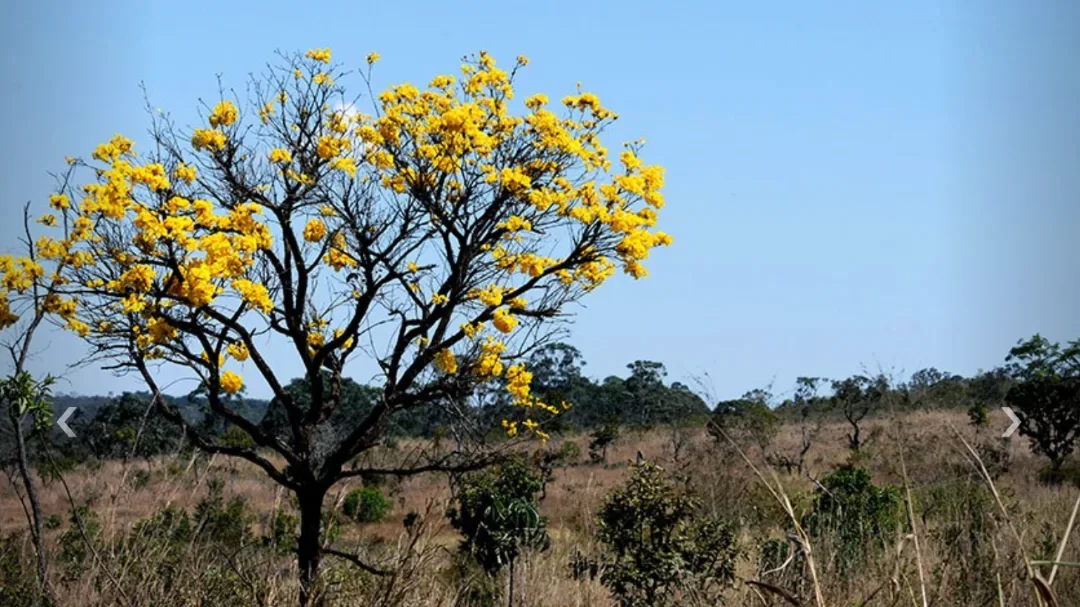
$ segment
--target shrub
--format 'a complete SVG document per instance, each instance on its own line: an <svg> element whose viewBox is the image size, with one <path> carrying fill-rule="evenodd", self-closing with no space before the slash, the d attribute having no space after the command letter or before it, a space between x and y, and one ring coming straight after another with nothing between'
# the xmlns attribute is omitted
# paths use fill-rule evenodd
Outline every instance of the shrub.
<svg viewBox="0 0 1080 607"><path fill-rule="evenodd" d="M24 542L23 538L15 533L2 538L0 542L0 604L12 607L31 607L39 605L41 593L37 585L34 572L25 566L20 547Z"/></svg>
<svg viewBox="0 0 1080 607"><path fill-rule="evenodd" d="M721 441L724 433L737 443L757 445L764 452L779 432L779 419L768 403L771 396L766 390L756 390L746 393L741 399L719 402L715 408L707 426L708 433L717 441Z"/></svg>
<svg viewBox="0 0 1080 607"><path fill-rule="evenodd" d="M599 510L597 538L605 548L601 558L601 582L612 591L621 607L668 605L680 589L693 588L703 596L717 591L733 579L737 550L734 530L726 522L702 515L698 498L689 491L679 491L665 476L663 470L654 464L643 463L633 465L633 474L627 485L611 494ZM588 569L577 563L578 570Z"/></svg>
<svg viewBox="0 0 1080 607"><path fill-rule="evenodd" d="M246 501L241 497L234 497L227 504L223 497L221 480L212 479L208 482L209 494L196 505L194 512L197 533L208 541L232 545L243 545L251 538L250 526L254 521L254 516L248 511Z"/></svg>
<svg viewBox="0 0 1080 607"><path fill-rule="evenodd" d="M451 524L464 536L459 550L472 556L492 576L505 566L511 566L524 548L546 549L550 542L546 529L547 521L537 512L537 495L541 487L541 480L529 466L513 458L492 471L466 479L456 497L456 505L448 514Z"/></svg>
<svg viewBox="0 0 1080 607"><path fill-rule="evenodd" d="M596 430L590 435L591 441L588 447L590 458L594 463L601 463L606 462L607 449L619 437L619 426L617 422L609 422Z"/></svg>
<svg viewBox="0 0 1080 607"><path fill-rule="evenodd" d="M276 547L277 551L282 554L290 554L295 548L297 535L299 527L299 516L285 510L278 510L275 514L272 520L270 537L266 538L266 543Z"/></svg>
<svg viewBox="0 0 1080 607"><path fill-rule="evenodd" d="M900 489L892 486L879 487L873 484L869 473L861 468L847 466L838 469L823 477L813 499L812 510L803 520L804 527L815 537L830 536L836 543L837 557L841 567L852 564L872 550L882 546L885 537L891 537L902 520L902 501Z"/></svg>
<svg viewBox="0 0 1080 607"><path fill-rule="evenodd" d="M346 495L343 506L343 512L345 516L359 523L369 523L382 521L390 507L390 503L378 487L364 487L352 490Z"/></svg>

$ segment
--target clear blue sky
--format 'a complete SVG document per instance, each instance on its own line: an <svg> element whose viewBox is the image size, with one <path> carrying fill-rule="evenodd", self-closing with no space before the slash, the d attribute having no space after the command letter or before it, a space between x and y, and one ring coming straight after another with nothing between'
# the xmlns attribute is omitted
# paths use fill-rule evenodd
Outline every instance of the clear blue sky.
<svg viewBox="0 0 1080 607"><path fill-rule="evenodd" d="M651 278L637 283L621 277L597 292L580 312L571 340L586 354L589 375L621 374L632 359L662 360L675 381L708 372L718 396L731 397L775 379L778 392L789 388L796 375L847 376L865 365L911 372L927 365L966 374L999 364L1014 341L1038 331L1061 342L1079 337L1076 230L1080 225L1080 2L945 2L920 0L900 3L830 2L809 3L619 2L404 3L322 2L308 8L294 2L98 2L10 2L0 26L4 87L0 151L3 246L12 247L18 210L26 200L44 201L66 154L84 154L117 131L144 141L147 123L139 82L145 82L153 102L190 124L199 98L215 99L217 73L238 89L279 50L331 46L335 59L359 68L369 50L381 52L378 81L426 83L431 76L455 70L462 55L484 48L505 64L521 53L533 60L519 80L519 91L562 96L580 81L621 115L608 144L645 136L647 161L667 166L667 201L660 223L677 241L650 259ZM82 353L74 336L50 334L41 344L36 367L67 376L62 391L100 393L139 386L92 369L64 372Z"/></svg>

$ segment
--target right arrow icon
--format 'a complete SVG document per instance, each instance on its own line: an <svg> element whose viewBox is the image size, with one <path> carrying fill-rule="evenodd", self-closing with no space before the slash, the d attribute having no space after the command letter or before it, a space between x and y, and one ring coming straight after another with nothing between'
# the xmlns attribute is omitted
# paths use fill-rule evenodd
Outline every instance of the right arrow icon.
<svg viewBox="0 0 1080 607"><path fill-rule="evenodd" d="M1009 438L1018 428L1021 422L1014 412L1010 407L1002 407L1002 409L1011 421L1011 425L1006 429L1001 438Z"/></svg>

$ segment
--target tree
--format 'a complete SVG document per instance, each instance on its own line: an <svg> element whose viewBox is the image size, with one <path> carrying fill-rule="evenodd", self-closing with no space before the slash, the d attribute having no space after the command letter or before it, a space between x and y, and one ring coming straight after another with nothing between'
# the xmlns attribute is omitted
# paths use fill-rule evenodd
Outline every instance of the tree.
<svg viewBox="0 0 1080 607"><path fill-rule="evenodd" d="M725 434L738 443L750 443L758 446L763 452L767 450L779 430L779 419L769 405L772 396L768 390L756 389L746 393L739 399L719 402L714 409L707 428L708 433L719 442Z"/></svg>
<svg viewBox="0 0 1080 607"><path fill-rule="evenodd" d="M630 373L624 383L624 387L629 393L631 399L629 408L634 414L633 422L643 427L647 427L655 423L662 415L662 411L665 406L666 388L663 381L667 374L664 364L658 362L638 360L627 365Z"/></svg>
<svg viewBox="0 0 1080 607"><path fill-rule="evenodd" d="M551 542L547 532L547 520L538 513L537 493L541 491L542 479L523 462L517 459L510 459L494 470L465 480L464 485L455 497L456 506L449 511L450 522L462 534L461 551L472 556L490 576L505 567L509 568L508 605L513 605L514 564L525 548L546 550Z"/></svg>
<svg viewBox="0 0 1080 607"><path fill-rule="evenodd" d="M780 453L773 453L768 459L771 464L782 467L789 473L796 469L801 476L805 470L806 457L821 429L822 423L822 417L815 414L814 408L820 404L821 399L818 395L819 386L828 380L816 377L797 377L794 397L789 406L796 408L799 421L801 443L797 455L793 456Z"/></svg>
<svg viewBox="0 0 1080 607"><path fill-rule="evenodd" d="M1021 339L1006 358L1016 384L1006 393L1005 402L1016 411L1021 423L1018 429L1020 434L1028 437L1032 451L1047 457L1051 464L1049 479L1053 482L1059 481L1061 469L1066 458L1071 454L1080 435L1080 340L1072 342L1064 349L1038 334L1025 341Z"/></svg>
<svg viewBox="0 0 1080 607"><path fill-rule="evenodd" d="M601 463L606 462L607 454L607 449L618 439L620 432L620 427L616 419L613 419L599 427L590 434L591 441L588 446L590 458L594 463Z"/></svg>
<svg viewBox="0 0 1080 607"><path fill-rule="evenodd" d="M848 436L850 450L857 452L864 444L861 435L861 422L868 414L877 408L889 390L888 379L883 375L874 378L858 375L839 381L834 381L832 385L834 393L832 399L834 404L839 407L852 429Z"/></svg>
<svg viewBox="0 0 1080 607"><path fill-rule="evenodd" d="M716 584L725 585L733 579L737 552L734 532L729 524L702 513L700 500L690 491L681 491L672 484L658 466L646 462L633 465L633 473L626 485L609 495L598 513L597 539L604 547L601 582L613 592L619 605L626 607L667 605L676 590L696 583L703 591Z"/></svg>
<svg viewBox="0 0 1080 607"><path fill-rule="evenodd" d="M34 278L54 291L46 308L91 345L89 361L142 377L160 407L201 450L247 459L296 496L301 518L297 548L302 604L316 603L323 498L342 479L365 474L411 474L474 469L493 461L493 453L463 427L455 448L393 468L346 465L380 444L396 414L441 411L462 420L480 387L500 379L516 406L502 423L508 435L546 437L542 422L559 409L530 394L531 374L520 358L547 340L570 304L590 293L619 269L636 278L647 276L643 262L654 247L670 244L670 236L653 230L662 199L663 168L640 161L641 142L628 144L615 171L599 133L617 117L588 91L562 98L563 112L551 111L545 95L528 97L522 117L509 111L514 79L527 60L505 71L485 52L466 61L459 79L438 75L423 92L405 83L370 99L374 115L360 113L337 81L344 76L327 49L286 56L250 82L251 99L244 112L224 90L208 110L207 124L182 131L167 113L152 114L152 141L138 156L132 141L120 135L94 149L91 160L72 158L41 222L49 231L34 247L60 271ZM182 371L205 384L208 410L250 436L255 448L220 443L183 418L158 390L157 364ZM245 385L241 364L280 402L289 424L284 436L266 431L231 407L228 399ZM379 393L370 410L343 428L325 431L341 405L347 364L366 360ZM281 375L288 363L308 381L306 408L286 387ZM370 86L374 53L361 77Z"/></svg>
<svg viewBox="0 0 1080 607"><path fill-rule="evenodd" d="M53 597L47 575L48 560L42 513L36 485L30 471L29 439L43 439L52 422L51 391L56 380L50 375L38 380L27 369L34 337L51 312L56 312L58 286L55 280L45 284L45 269L39 262L39 253L31 237L29 203L23 210L23 219L25 256L0 255L0 331L4 332L3 345L11 357L12 373L0 381L0 406L4 406L15 440L15 464L29 504L24 506L37 562L37 582L42 595L51 601Z"/></svg>
<svg viewBox="0 0 1080 607"><path fill-rule="evenodd" d="M131 393L124 393L99 409L92 420L79 424L80 428L76 432L90 447L91 452L99 459L127 458L131 456L148 458L178 447L182 437L177 427L162 416L153 408L151 399Z"/></svg>

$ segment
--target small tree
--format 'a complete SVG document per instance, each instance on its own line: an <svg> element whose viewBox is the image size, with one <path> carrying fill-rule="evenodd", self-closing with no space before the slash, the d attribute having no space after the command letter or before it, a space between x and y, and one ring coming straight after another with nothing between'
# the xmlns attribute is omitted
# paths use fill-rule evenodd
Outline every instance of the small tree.
<svg viewBox="0 0 1080 607"><path fill-rule="evenodd" d="M610 421L598 428L590 435L591 440L588 446L590 458L594 463L601 463L606 462L607 454L607 449L618 439L620 431L619 425L617 421Z"/></svg>
<svg viewBox="0 0 1080 607"><path fill-rule="evenodd" d="M92 345L87 361L138 374L156 397L157 405L202 450L249 460L298 499L300 522L297 556L303 606L313 602L324 545L321 535L324 497L341 480L366 474L409 475L432 471L456 472L482 467L494 458L485 444L468 439L483 434L462 423L452 452L435 451L396 469L348 464L381 444L397 418L448 410L448 419L467 420L479 387L501 380L515 405L503 426L509 435L546 437L541 422L560 410L530 393L531 374L520 361L529 350L549 339L566 310L620 269L637 279L647 274L643 262L654 247L670 244L670 236L654 230L662 199L663 168L640 161L640 143L628 143L615 170L599 135L617 116L586 91L563 98L557 113L542 93L526 98L522 116L510 111L515 77L528 61L523 57L507 72L486 52L466 61L458 78L440 74L423 91L405 83L370 99L372 115L360 112L338 81L346 75L325 48L288 56L251 80L249 104L239 104L223 89L202 123L190 130L178 128L168 113L152 114L151 143L138 154L132 141L120 135L94 149L91 161L73 157L40 221L50 232L34 246L55 272L32 263L26 285L41 285L43 308ZM158 366L203 383L208 411L250 436L253 447L222 444L185 419L160 395ZM229 401L245 385L241 364L266 387L285 413L283 432L272 432L245 418ZM367 412L336 423L349 363L360 360L374 370L377 395ZM285 386L279 362L290 360L306 380L307 398L301 404ZM4 272L22 287L25 269L9 263ZM370 88L374 53L361 77Z"/></svg>
<svg viewBox="0 0 1080 607"><path fill-rule="evenodd" d="M861 424L865 417L878 407L889 390L888 378L882 374L874 378L858 375L842 380L833 382L833 402L840 410L852 429L848 436L849 448L857 453L864 444L861 434Z"/></svg>
<svg viewBox="0 0 1080 607"><path fill-rule="evenodd" d="M1029 438L1032 451L1049 458L1051 466L1049 478L1053 483L1059 481L1061 469L1067 457L1071 454L1080 435L1080 340L1072 342L1065 349L1037 334L1026 341L1021 341L1011 349L1006 361L1010 363L1012 374L1017 383L1007 392L1005 400L1016 412L1021 421L1019 433Z"/></svg>
<svg viewBox="0 0 1080 607"><path fill-rule="evenodd" d="M376 487L365 487L347 492L342 508L343 512L349 518L361 523L379 522L383 519L390 508L390 504L381 490Z"/></svg>
<svg viewBox="0 0 1080 607"><path fill-rule="evenodd" d="M899 489L892 486L879 487L874 484L868 472L862 468L842 467L822 477L814 497L812 509L803 519L803 525L812 535L820 537L828 534L836 543L836 554L842 568L850 567L869 551L878 550L884 547L886 541L894 535L897 527L902 521L902 497Z"/></svg>
<svg viewBox="0 0 1080 607"><path fill-rule="evenodd" d="M600 570L602 583L610 589L621 607L655 607L669 604L678 591L691 587L706 594L733 580L737 552L734 532L728 524L702 514L697 496L690 492L678 490L659 466L646 462L633 465L633 475L626 485L609 495L598 514L597 538L604 548Z"/></svg>
<svg viewBox="0 0 1080 607"><path fill-rule="evenodd" d="M23 210L23 225L25 240L21 242L25 256L0 255L0 331L4 331L0 341L11 357L12 373L0 380L0 407L4 408L15 442L14 459L29 505L24 507L37 561L37 582L42 595L51 601L52 593L47 574L48 557L37 485L31 474L30 440L43 438L52 422L51 391L56 380L50 375L38 380L27 369L35 335L52 314L73 311L73 305L62 306L57 292L60 286L55 276L66 267L67 260L60 260L55 267L54 277L47 279L41 251L31 238L29 203Z"/></svg>
<svg viewBox="0 0 1080 607"><path fill-rule="evenodd" d="M519 459L510 459L496 469L467 480L456 496L456 505L448 514L451 523L462 535L461 551L472 556L489 575L495 575L504 567L508 567L508 604L513 605L514 587L514 565L523 550L529 548L544 550L550 545L546 518L539 515L536 496L541 488L541 479Z"/></svg>
<svg viewBox="0 0 1080 607"><path fill-rule="evenodd" d="M771 394L768 390L757 389L745 393L742 398L718 403L714 410L707 428L708 433L717 441L721 441L724 433L737 442L754 444L765 453L779 431L779 419L770 406Z"/></svg>

